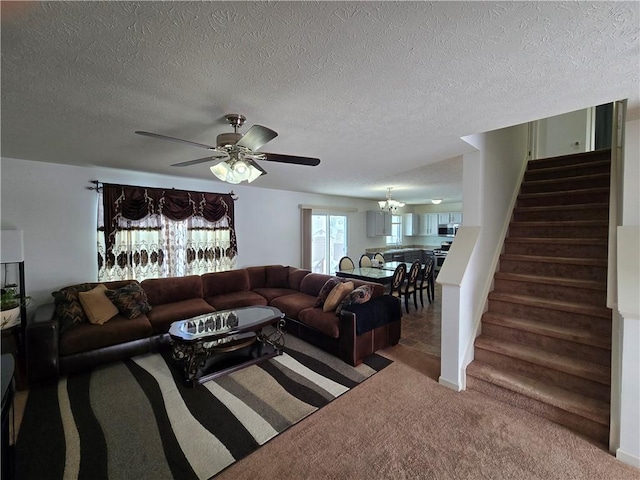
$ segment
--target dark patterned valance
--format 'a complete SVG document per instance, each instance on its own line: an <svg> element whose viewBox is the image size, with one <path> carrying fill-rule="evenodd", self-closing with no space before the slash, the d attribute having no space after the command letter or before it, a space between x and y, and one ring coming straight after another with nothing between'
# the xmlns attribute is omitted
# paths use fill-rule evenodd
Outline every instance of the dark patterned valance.
<svg viewBox="0 0 640 480"><path fill-rule="evenodd" d="M234 202L231 194L220 194L170 189L131 186L111 184L103 184L105 243L109 251L114 244L114 237L121 219L130 220L141 220L151 215L162 215L172 220L183 220L193 217L202 217L210 222L219 222L226 218L226 222L231 234L231 256L235 256L237 252L237 246L234 223Z"/></svg>

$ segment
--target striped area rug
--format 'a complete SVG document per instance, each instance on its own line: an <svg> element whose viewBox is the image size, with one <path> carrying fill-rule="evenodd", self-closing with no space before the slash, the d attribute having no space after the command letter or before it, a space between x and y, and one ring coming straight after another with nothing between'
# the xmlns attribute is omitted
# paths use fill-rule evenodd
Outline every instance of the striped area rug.
<svg viewBox="0 0 640 480"><path fill-rule="evenodd" d="M61 379L58 385L30 390L16 446L18 479L208 479L258 448L272 438L393 362L375 353L356 369L289 334L283 355L193 388L183 386L181 372L174 366L169 353L144 355L96 369L91 372Z"/></svg>

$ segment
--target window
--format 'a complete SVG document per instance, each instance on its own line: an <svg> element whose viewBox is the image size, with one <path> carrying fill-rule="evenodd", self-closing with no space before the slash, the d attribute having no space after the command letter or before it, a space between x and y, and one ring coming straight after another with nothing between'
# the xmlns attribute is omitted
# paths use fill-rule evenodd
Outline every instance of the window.
<svg viewBox="0 0 640 480"><path fill-rule="evenodd" d="M347 245L347 215L319 214L312 214L312 223L311 270L316 273L333 274L338 270L338 263L341 258L346 255Z"/></svg>
<svg viewBox="0 0 640 480"><path fill-rule="evenodd" d="M149 278L195 275L233 269L236 263L237 247L233 217L233 197L226 195L153 188L103 184L98 209L98 281L134 279L139 281Z"/></svg>
<svg viewBox="0 0 640 480"><path fill-rule="evenodd" d="M387 245L402 245L402 215L392 215L391 235L386 237L386 241Z"/></svg>

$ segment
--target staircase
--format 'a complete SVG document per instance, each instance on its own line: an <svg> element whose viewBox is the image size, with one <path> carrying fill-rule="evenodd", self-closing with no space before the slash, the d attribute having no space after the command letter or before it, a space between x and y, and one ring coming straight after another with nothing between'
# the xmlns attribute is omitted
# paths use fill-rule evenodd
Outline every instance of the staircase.
<svg viewBox="0 0 640 480"><path fill-rule="evenodd" d="M482 333L475 341L474 361L467 367L467 386L560 424L606 445L609 438L611 345L611 311L606 306L607 253L609 198L610 150L529 161L494 281L494 289L488 296L489 309L482 317Z"/></svg>

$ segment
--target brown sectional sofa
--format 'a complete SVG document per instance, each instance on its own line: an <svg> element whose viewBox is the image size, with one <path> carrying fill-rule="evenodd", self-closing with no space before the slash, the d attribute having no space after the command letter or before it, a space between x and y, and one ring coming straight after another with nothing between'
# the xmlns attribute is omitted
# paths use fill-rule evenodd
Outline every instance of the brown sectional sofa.
<svg viewBox="0 0 640 480"><path fill-rule="evenodd" d="M254 305L270 305L279 309L286 315L286 331L303 339L339 357L351 365L357 365L367 356L379 349L396 344L400 339L402 314L399 300L384 294L384 286L375 283L372 298L365 304L352 306L338 314L314 307L318 294L330 275L312 273L308 270L279 265L269 265L201 275L143 280L140 284L152 308L149 312L132 319L117 315L101 326L83 322L61 334L54 304L41 305L28 322L26 332L27 365L30 383L37 383L102 364L158 350L170 342L168 331L172 322L216 311ZM103 282L109 289L116 289L135 281ZM356 287L368 282L353 280Z"/></svg>

